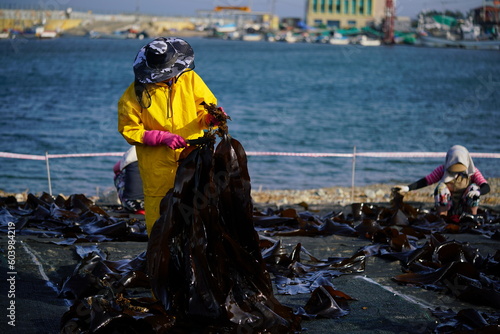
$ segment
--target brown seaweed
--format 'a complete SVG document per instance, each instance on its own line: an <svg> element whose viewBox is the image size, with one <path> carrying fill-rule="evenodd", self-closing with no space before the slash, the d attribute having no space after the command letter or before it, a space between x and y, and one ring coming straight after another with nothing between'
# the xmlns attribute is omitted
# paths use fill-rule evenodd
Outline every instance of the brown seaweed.
<svg viewBox="0 0 500 334"><path fill-rule="evenodd" d="M228 133L228 131L227 120L231 120L231 118L225 113L221 107L217 107L215 104L212 103L208 104L204 104L205 110L216 119L217 123L218 121L217 129L214 133L220 136L218 137L222 137Z"/></svg>
<svg viewBox="0 0 500 334"><path fill-rule="evenodd" d="M212 147L207 145L192 149L182 156L174 186L164 200L166 209L152 229L147 251L148 269L152 290L167 312L175 316L180 327L195 322L223 326L243 327L251 331L292 332L299 329L299 319L291 309L280 304L273 295L272 284L259 248L258 236L253 227L252 218L253 207L250 195L250 180L246 166L246 155L239 142L225 135L214 153Z"/></svg>
<svg viewBox="0 0 500 334"><path fill-rule="evenodd" d="M21 235L37 235L43 237L56 237L65 239L56 243L69 245L78 242L125 241L146 241L147 237L144 222L134 219L124 219L112 217L103 209L95 204L83 194L74 194L65 199L61 195L55 198L43 192L39 197L29 193L26 203L19 204L14 198L7 201L0 200L0 207L4 207L0 213L0 231L6 231L7 221L15 222L16 234ZM5 223L1 222L7 219Z"/></svg>
<svg viewBox="0 0 500 334"><path fill-rule="evenodd" d="M500 308L500 285L494 276L489 276L488 268L496 268L497 262L490 257L483 258L478 250L465 243L450 241L440 242L434 238L434 242L426 244L417 255L412 257L411 261L406 262L407 272L392 278L396 281L403 283L417 285L435 290L447 291L460 299L474 304L490 306Z"/></svg>
<svg viewBox="0 0 500 334"><path fill-rule="evenodd" d="M308 319L321 318L338 318L347 315L349 312L349 308L348 301L354 299L342 292L337 290L330 286L320 286L314 290L310 298L304 307L299 309L297 313Z"/></svg>
<svg viewBox="0 0 500 334"><path fill-rule="evenodd" d="M496 312L491 313L483 312L473 309L463 309L457 312L450 310L445 310L438 308L432 311L433 315L437 318L439 322L434 331L436 333L482 333L487 334L500 332L500 313Z"/></svg>

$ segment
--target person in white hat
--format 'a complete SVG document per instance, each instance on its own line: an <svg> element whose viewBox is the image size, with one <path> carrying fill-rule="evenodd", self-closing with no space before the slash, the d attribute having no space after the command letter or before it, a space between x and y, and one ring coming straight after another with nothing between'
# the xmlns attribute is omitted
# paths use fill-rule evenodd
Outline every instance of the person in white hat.
<svg viewBox="0 0 500 334"><path fill-rule="evenodd" d="M114 182L117 192L118 198L124 209L129 212L136 214L145 214L144 207L143 185L139 170L135 146L131 146L115 164L113 168L114 174Z"/></svg>
<svg viewBox="0 0 500 334"><path fill-rule="evenodd" d="M139 50L133 65L135 80L126 90L118 102L118 130L130 145L135 145L143 185L146 226L149 235L154 224L160 216L160 202L169 190L173 187L177 166L181 151L187 146L187 140L202 137L205 129L218 125L217 120L205 110L205 105L217 104L217 99L194 69L194 53L192 47L185 40L174 37L160 37L150 42Z"/></svg>
<svg viewBox="0 0 500 334"><path fill-rule="evenodd" d="M435 203L437 213L444 216L451 215L459 215L466 213L477 215L480 196L486 194L490 191L490 187L486 180L480 171L476 168L468 151L464 146L458 145L454 145L448 151L446 157L445 164L438 166L433 172L421 179L409 185L399 185L394 187L393 191L403 195L410 191L418 189L437 183L434 193Z"/></svg>

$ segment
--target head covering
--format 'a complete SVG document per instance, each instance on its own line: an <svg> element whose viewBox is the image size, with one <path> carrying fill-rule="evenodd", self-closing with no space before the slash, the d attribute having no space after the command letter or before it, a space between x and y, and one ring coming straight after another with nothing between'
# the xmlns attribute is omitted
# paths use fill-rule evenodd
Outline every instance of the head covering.
<svg viewBox="0 0 500 334"><path fill-rule="evenodd" d="M469 176L473 175L475 171L475 167L471 157L467 149L460 145L453 145L447 153L444 168L445 166L445 171L441 182L449 182L453 180L457 177L457 173L463 172Z"/></svg>
<svg viewBox="0 0 500 334"><path fill-rule="evenodd" d="M194 52L191 46L185 40L174 37L159 37L146 45L140 49L135 59L133 67L136 81L143 83L156 83L167 80L176 76L188 68L194 68Z"/></svg>
<svg viewBox="0 0 500 334"><path fill-rule="evenodd" d="M130 164L138 160L137 158L136 149L135 145L133 145L125 152L120 161L120 170L122 170Z"/></svg>

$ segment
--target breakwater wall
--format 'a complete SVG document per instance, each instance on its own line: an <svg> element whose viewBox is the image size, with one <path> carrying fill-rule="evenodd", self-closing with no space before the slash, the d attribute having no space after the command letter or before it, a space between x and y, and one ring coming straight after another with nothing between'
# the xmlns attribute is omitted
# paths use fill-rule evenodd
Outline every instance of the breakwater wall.
<svg viewBox="0 0 500 334"><path fill-rule="evenodd" d="M90 12L70 12L66 10L32 10L0 9L0 30L13 30L22 31L37 25L43 25L46 30L59 31L57 32L78 35L84 35L90 31L97 31L105 33L110 33L116 30L124 30L132 27L139 30L146 30L155 35L167 31L176 31L195 30L197 25L203 23L203 18L189 17L172 17L156 16L136 14L98 14Z"/></svg>

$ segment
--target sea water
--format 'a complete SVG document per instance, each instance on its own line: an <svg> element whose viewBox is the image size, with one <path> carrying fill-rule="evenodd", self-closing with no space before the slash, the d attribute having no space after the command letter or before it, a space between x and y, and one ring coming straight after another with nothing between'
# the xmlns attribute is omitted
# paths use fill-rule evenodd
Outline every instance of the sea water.
<svg viewBox="0 0 500 334"><path fill-rule="evenodd" d="M201 38L187 38L195 50L196 70L217 97L219 103L231 117L229 132L250 152L333 153L370 152L446 152L451 145L464 145L472 152L500 152L500 52L454 49L438 49L408 46L363 47L354 45L338 46L325 44L248 42ZM31 40L21 39L0 41L0 88L1 132L0 152L40 155L52 154L124 152L129 146L117 130L117 101L133 79L132 63L137 52L148 40L114 40L66 37L50 40ZM353 158L333 157L255 156L248 156L253 189L305 189L351 185ZM50 174L53 193L93 195L113 188L113 166L119 157L50 158ZM380 183L410 183L424 176L443 162L444 158L376 158L356 157L354 181L356 185ZM0 189L11 192L29 191L35 193L48 190L46 161L0 158ZM477 158L474 162L486 177L500 177L498 159Z"/></svg>

